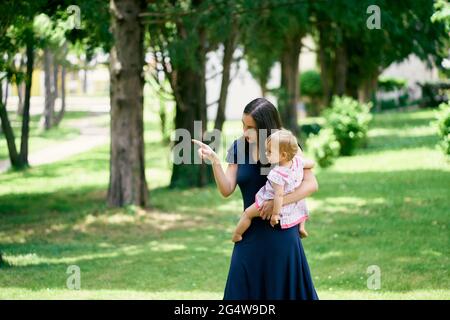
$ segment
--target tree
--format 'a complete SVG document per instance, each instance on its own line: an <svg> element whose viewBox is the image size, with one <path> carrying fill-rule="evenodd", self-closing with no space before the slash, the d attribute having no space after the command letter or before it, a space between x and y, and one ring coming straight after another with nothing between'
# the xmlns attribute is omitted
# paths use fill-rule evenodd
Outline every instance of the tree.
<svg viewBox="0 0 450 320"><path fill-rule="evenodd" d="M312 14L316 32L315 34L319 49L319 60L321 68L322 82L327 102L334 95L348 95L366 102L375 90L378 77L381 72L393 62L400 62L412 53L430 64L434 63L438 64L442 57L442 49L449 38L442 23L431 24L430 18L434 12L432 0L404 1L399 2L387 1L377 1L381 15L381 28L369 29L366 24L369 16L366 12L368 7L373 3L369 0L356 0L352 1L312 2Z"/></svg>
<svg viewBox="0 0 450 320"><path fill-rule="evenodd" d="M36 12L43 4L39 1L28 3L11 3L11 1L2 2L0 9L4 13L1 17L0 30L2 35L0 43L0 55L7 58L5 60L1 60L0 65L1 80L6 79L9 83L14 77L16 82L24 76L25 82L25 94L22 121L20 148L19 152L16 146L15 137L8 116L6 108L2 98L0 100L0 118L7 143L9 156L11 164L14 169L23 169L28 167L28 147L31 87L32 83L32 76L34 65L34 53L36 45L38 41L35 36L35 28L33 21ZM14 67L13 60L14 54L25 46L26 62L26 72L23 76L21 72Z"/></svg>
<svg viewBox="0 0 450 320"><path fill-rule="evenodd" d="M144 80L143 75L144 53L143 49L144 29L140 21L139 16L145 8L145 0L110 0L111 18L111 28L114 39L114 44L110 53L110 68L111 84L110 89L111 111L111 138L110 179L108 193L108 203L113 206L122 206L128 204L133 204L144 207L148 201L148 191L145 174L143 123L143 90Z"/></svg>
<svg viewBox="0 0 450 320"><path fill-rule="evenodd" d="M275 62L280 62L281 68L281 85L276 91L278 101L278 107L283 125L297 135L299 134L297 107L300 95L299 88L299 57L302 46L301 40L309 30L308 12L309 8L308 2L289 3L282 0L272 0L261 2L247 2L247 9L251 9L259 14L247 15L246 20L249 27L246 32L245 41L245 52L250 65L250 70L260 84L264 96L267 91L267 82L270 76L270 70Z"/></svg>
<svg viewBox="0 0 450 320"><path fill-rule="evenodd" d="M224 15L226 6L233 6L233 2L228 4L220 1L206 0L194 0L190 2L161 1L151 5L146 15L149 26L150 45L154 59L159 72L163 72L165 77L169 81L176 106L174 125L175 130L186 129L193 138L201 140L207 128L206 79L205 75L207 58L206 54L210 51L216 49L220 38L214 31L217 30L216 23L229 15ZM190 150L180 150L179 156L190 159L189 163L174 163L170 185L172 187L189 187L196 186L200 187L213 182L213 174L211 168L203 162L196 164L194 159L199 158L192 145ZM226 101L226 92L222 91L219 111L218 126L222 121L220 117ZM226 54L226 59L232 59L233 43L231 43ZM227 74L223 79L223 87L228 87ZM175 143L181 142L183 137L177 135ZM228 39L234 43L232 31ZM200 125L197 131L195 126L197 120ZM228 66L223 66L225 71ZM186 156L185 152L190 152Z"/></svg>
<svg viewBox="0 0 450 320"><path fill-rule="evenodd" d="M233 55L238 44L239 32L239 25L237 17L233 16L233 10L227 10L228 15L224 16L224 25L220 25L221 29L227 31L223 40L222 39L223 45L222 72L221 71L222 76L219 97L217 104L217 112L214 127L216 129L222 131L225 120L225 112L227 100L228 90L231 80L231 66L233 62Z"/></svg>

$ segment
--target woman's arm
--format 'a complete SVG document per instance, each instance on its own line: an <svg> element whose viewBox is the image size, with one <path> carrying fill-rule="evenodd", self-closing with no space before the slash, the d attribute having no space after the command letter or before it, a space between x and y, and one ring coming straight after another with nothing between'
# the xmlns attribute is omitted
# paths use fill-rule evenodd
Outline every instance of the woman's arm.
<svg viewBox="0 0 450 320"><path fill-rule="evenodd" d="M304 177L302 182L299 187L298 187L292 192L284 196L283 205L299 201L307 197L318 190L318 184L317 180L311 170L312 169L304 169Z"/></svg>
<svg viewBox="0 0 450 320"><path fill-rule="evenodd" d="M214 176L216 183L221 194L225 197L230 196L234 191L236 187L236 183L237 171L238 165L229 163L225 173L223 170L220 161L212 161L212 165Z"/></svg>
<svg viewBox="0 0 450 320"><path fill-rule="evenodd" d="M198 152L200 159L206 159L210 160L213 170L215 181L221 194L225 197L230 196L234 192L236 185L237 171L238 165L236 164L229 163L225 173L224 172L219 158L212 148L200 141L193 139L191 141L199 146Z"/></svg>
<svg viewBox="0 0 450 320"><path fill-rule="evenodd" d="M307 197L318 190L318 183L314 175L310 169L304 169L304 177L302 182L299 187L298 187L292 192L288 194L283 197L283 205L299 201ZM264 202L264 203L260 209L260 214L261 218L268 220L270 219L273 213L273 209L274 205L272 200L269 200Z"/></svg>

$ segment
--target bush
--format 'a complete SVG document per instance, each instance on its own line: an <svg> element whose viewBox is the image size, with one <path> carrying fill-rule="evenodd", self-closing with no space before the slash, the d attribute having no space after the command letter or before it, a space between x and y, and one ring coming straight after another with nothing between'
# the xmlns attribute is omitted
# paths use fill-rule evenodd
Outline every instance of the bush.
<svg viewBox="0 0 450 320"><path fill-rule="evenodd" d="M404 89L407 87L407 80L399 78L387 77L381 77L378 81L378 89L387 92Z"/></svg>
<svg viewBox="0 0 450 320"><path fill-rule="evenodd" d="M315 134L314 135L318 134L321 129L321 126L317 123L313 123L309 124L302 124L300 127L301 132L308 136L311 134Z"/></svg>
<svg viewBox="0 0 450 320"><path fill-rule="evenodd" d="M323 168L331 166L339 155L340 146L336 138L331 129L327 128L328 129L323 129L316 135L311 134L308 139L307 142L308 149L313 153L315 159L319 166Z"/></svg>
<svg viewBox="0 0 450 320"><path fill-rule="evenodd" d="M371 103L366 104L362 104L355 100L349 97L333 97L331 109L327 110L325 114L328 126L332 129L335 136L340 145L340 155L351 155L356 147L357 147L364 143L366 139L369 123L372 118L370 113Z"/></svg>
<svg viewBox="0 0 450 320"><path fill-rule="evenodd" d="M321 100L323 96L322 84L321 77L319 72L314 70L310 70L304 72L300 74L300 89L301 97L307 99L303 99L305 103L308 114L314 116L318 116L323 108L322 102Z"/></svg>
<svg viewBox="0 0 450 320"><path fill-rule="evenodd" d="M442 149L446 155L450 155L450 103L442 103L439 107L440 112L439 113L437 119L438 117L437 125L438 129L438 133L441 139L439 143L439 145Z"/></svg>
<svg viewBox="0 0 450 320"><path fill-rule="evenodd" d="M311 98L320 98L322 95L322 86L321 77L319 72L314 70L310 70L302 73L301 72L300 79L300 91L302 96L307 96Z"/></svg>
<svg viewBox="0 0 450 320"><path fill-rule="evenodd" d="M448 102L448 93L450 89L450 82L435 82L437 83L429 82L424 82L426 83L419 84L422 90L422 95L420 105L422 107L430 107L432 108L437 107L444 103Z"/></svg>

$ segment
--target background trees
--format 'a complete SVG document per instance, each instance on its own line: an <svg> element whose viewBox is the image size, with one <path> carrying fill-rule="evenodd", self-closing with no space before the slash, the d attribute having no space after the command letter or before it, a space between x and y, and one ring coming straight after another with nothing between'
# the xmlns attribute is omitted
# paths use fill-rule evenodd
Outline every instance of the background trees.
<svg viewBox="0 0 450 320"><path fill-rule="evenodd" d="M246 59L251 73L260 86L262 95L274 94L285 127L300 135L298 104L302 100L299 79L307 81L318 74L309 73L302 77L303 70L299 70L299 58L305 36L314 38L320 72L320 91L306 93L317 103L323 104L318 110L329 108L333 96L349 96L366 103L373 98L380 72L394 62L400 62L412 53L430 64L439 65L448 54L449 42L446 2L426 0L394 2L390 1L377 1L381 15L381 29L371 29L367 27L369 0L324 1L252 0L189 0L175 1L167 0L147 1L141 0L77 1L81 15L79 28L70 27L70 14L66 11L71 1L29 2L2 1L0 52L2 56L0 63L1 78L4 82L24 87L18 112L22 119L21 142L17 148L5 106L6 95L0 98L0 114L3 132L7 141L10 160L14 168L25 168L28 163L28 128L32 74L35 63L42 64L46 78L45 110L42 116L43 128L49 129L58 124L64 114L64 70L69 65L65 58L70 51L84 54L84 62L76 68L85 69L97 50L109 53L111 113L111 148L108 204L115 206L134 204L144 206L148 203L148 196L145 169L143 127L143 88L147 80L165 101L172 99L175 104L175 112L172 119L165 109L165 102L161 102L160 117L164 128L171 121L174 129L186 129L194 138L201 139L210 129L222 130L225 120L228 88L233 76L231 72L233 66L238 64L235 52L244 53L239 59ZM211 168L204 163L193 164L173 163L170 187L205 186L213 181ZM216 93L217 101L207 102L207 81L216 76L221 78L220 90ZM208 75L206 68L211 52L220 52L221 68L216 74ZM275 88L268 88L268 82L275 65L279 66L280 83ZM208 129L207 112L210 105L217 105L217 115ZM63 98L59 114L55 113L55 100L58 94ZM197 156L193 147L187 156L193 161ZM199 125L199 131L194 130L196 121ZM172 145L182 140L178 136Z"/></svg>

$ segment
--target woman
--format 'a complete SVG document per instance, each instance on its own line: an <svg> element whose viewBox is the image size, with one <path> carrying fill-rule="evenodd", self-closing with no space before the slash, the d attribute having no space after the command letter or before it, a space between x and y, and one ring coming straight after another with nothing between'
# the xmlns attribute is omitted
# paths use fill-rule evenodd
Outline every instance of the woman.
<svg viewBox="0 0 450 320"><path fill-rule="evenodd" d="M223 299L228 300L271 299L318 299L311 277L308 264L303 249L297 226L281 230L278 224L274 229L269 223L272 212L273 200L265 203L261 210L261 217L254 218L250 227L243 235L242 240L235 243L233 251ZM276 108L267 99L259 98L252 101L245 107L242 119L244 133L242 137L234 141L232 146L228 150L227 158L228 166L224 173L217 154L208 146L198 141L193 141L201 146L198 151L201 158L211 160L216 183L222 195L228 198L234 191L238 184L244 200L244 209L253 204L256 192L266 183L268 172L261 174L265 157L265 150L259 150L258 131L265 128L270 136L270 129L282 129L280 117ZM317 182L311 171L304 169L304 181L296 190L284 197L283 205L303 199L318 190ZM242 158L241 150L245 150Z"/></svg>

